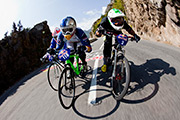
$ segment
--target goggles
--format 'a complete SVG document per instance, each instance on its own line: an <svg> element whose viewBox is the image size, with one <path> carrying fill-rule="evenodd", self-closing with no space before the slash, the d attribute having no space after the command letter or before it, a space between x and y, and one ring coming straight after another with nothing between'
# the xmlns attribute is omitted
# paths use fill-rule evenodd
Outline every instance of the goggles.
<svg viewBox="0 0 180 120"><path fill-rule="evenodd" d="M63 28L62 31L64 34L73 32L73 28Z"/></svg>
<svg viewBox="0 0 180 120"><path fill-rule="evenodd" d="M111 21L115 26L122 26L124 22L124 18L122 17L118 17L116 18L112 18Z"/></svg>

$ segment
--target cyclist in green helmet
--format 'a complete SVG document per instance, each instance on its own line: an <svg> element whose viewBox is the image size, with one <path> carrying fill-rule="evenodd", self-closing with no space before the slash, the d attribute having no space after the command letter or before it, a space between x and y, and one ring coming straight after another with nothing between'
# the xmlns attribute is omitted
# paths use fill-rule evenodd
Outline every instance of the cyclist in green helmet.
<svg viewBox="0 0 180 120"><path fill-rule="evenodd" d="M104 17L98 27L95 33L96 36L99 37L106 32L107 33L109 32L114 34L116 36L120 34L122 34L122 29L125 29L129 34L133 35L137 43L140 39L140 38L134 31L127 23L124 18L125 16L125 15L121 10L113 8L114 9L111 9L108 13L107 17ZM111 55L112 45L112 36L110 36L106 35L106 40L104 42L104 48L103 52L104 58L104 63L102 67L101 68L102 72L106 72L107 70L108 65L112 64L111 63L110 59ZM115 42L117 42L116 39Z"/></svg>

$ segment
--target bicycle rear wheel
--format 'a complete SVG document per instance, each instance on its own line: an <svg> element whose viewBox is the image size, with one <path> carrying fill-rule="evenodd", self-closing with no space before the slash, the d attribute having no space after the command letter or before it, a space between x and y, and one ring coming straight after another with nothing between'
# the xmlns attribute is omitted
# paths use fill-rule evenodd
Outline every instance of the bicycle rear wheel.
<svg viewBox="0 0 180 120"><path fill-rule="evenodd" d="M128 89L130 81L130 69L128 61L124 56L123 60L118 60L116 66L116 75L113 79L112 77L112 85L113 89L112 93L113 93L115 99L117 100L121 100L125 95ZM123 66L123 70L122 68Z"/></svg>
<svg viewBox="0 0 180 120"><path fill-rule="evenodd" d="M73 72L71 68L69 67L65 67L65 68L62 72L59 82L58 89L58 94L60 102L63 107L63 108L68 109L72 106L74 100L75 92L75 81L73 76ZM70 73L70 77L69 75Z"/></svg>
<svg viewBox="0 0 180 120"><path fill-rule="evenodd" d="M48 69L47 78L48 78L48 82L50 86L54 91L58 91L58 84L62 70L62 65L58 64L60 63L54 62L52 63L51 63Z"/></svg>

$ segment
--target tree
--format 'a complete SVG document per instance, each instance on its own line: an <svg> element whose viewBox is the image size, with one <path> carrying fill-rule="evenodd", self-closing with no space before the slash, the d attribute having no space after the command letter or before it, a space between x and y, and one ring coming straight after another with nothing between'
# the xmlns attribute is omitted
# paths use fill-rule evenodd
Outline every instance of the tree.
<svg viewBox="0 0 180 120"><path fill-rule="evenodd" d="M15 22L13 22L13 32L17 32L17 28Z"/></svg>
<svg viewBox="0 0 180 120"><path fill-rule="evenodd" d="M5 38L7 38L8 30L4 35Z"/></svg>
<svg viewBox="0 0 180 120"><path fill-rule="evenodd" d="M18 30L19 32L23 30L23 27L20 20L19 21L18 26Z"/></svg>

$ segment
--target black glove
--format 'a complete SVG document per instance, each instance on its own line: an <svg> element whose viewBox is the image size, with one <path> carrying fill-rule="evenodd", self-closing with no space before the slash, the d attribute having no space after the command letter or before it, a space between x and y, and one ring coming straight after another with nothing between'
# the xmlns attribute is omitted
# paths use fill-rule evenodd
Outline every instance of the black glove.
<svg viewBox="0 0 180 120"><path fill-rule="evenodd" d="M101 37L102 34L104 34L104 30L105 31L103 27L101 26L99 26L96 31L95 34L97 37ZM98 33L100 34L97 34Z"/></svg>
<svg viewBox="0 0 180 120"><path fill-rule="evenodd" d="M104 33L105 29L101 26L100 26L97 28L98 32L102 33L100 34Z"/></svg>
<svg viewBox="0 0 180 120"><path fill-rule="evenodd" d="M141 38L136 34L134 36L136 42L140 41Z"/></svg>
<svg viewBox="0 0 180 120"><path fill-rule="evenodd" d="M52 55L56 53L56 51L52 48L48 48L47 51L50 55Z"/></svg>

